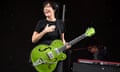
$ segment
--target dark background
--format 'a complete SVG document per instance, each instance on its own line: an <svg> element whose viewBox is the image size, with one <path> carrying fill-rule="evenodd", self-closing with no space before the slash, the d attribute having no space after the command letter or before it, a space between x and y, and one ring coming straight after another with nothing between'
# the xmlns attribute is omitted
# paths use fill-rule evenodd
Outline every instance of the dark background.
<svg viewBox="0 0 120 72"><path fill-rule="evenodd" d="M4 57L2 58L3 68L3 72L9 72L7 71L16 72L32 72L33 69L32 68L29 62L29 59L30 53L32 49L32 45L31 40L32 34L38 20L43 18L42 8L42 4L44 0L7 0L2 2L1 3L2 6L1 11L1 32L1 40L2 44L1 49L3 50L3 54L0 54ZM77 48L77 49L84 48L88 43L93 42L97 40L100 44L101 44L108 48L107 49L108 53L107 52L108 58L105 60L108 61L120 62L120 50L118 46L116 41L113 40L118 38L115 37L117 37L115 33L114 34L114 30L115 28L113 22L113 15L112 0L56 0L57 3L58 1L59 7L59 18L62 18L62 7L64 3L66 7L65 14L65 37L67 41L69 41L84 33L87 28L91 26L95 27L96 33L95 35L90 38L85 38L87 39L82 40L73 46L70 50L71 51L72 51ZM68 50L68 59L71 55ZM85 55L80 55L83 56Z"/></svg>

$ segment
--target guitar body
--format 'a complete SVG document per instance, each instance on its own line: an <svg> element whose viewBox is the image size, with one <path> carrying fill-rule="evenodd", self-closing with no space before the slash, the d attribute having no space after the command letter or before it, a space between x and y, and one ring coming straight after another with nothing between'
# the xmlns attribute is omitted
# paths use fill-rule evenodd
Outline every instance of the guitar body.
<svg viewBox="0 0 120 72"><path fill-rule="evenodd" d="M38 45L35 47L33 49L31 53L31 58L32 62L34 65L35 69L39 72L53 72L54 71L56 67L58 62L66 59L66 57L67 57L65 53L62 52L58 53L57 53L56 49L58 49L62 47L64 45L62 41L60 40L54 40L50 45L42 44Z"/></svg>

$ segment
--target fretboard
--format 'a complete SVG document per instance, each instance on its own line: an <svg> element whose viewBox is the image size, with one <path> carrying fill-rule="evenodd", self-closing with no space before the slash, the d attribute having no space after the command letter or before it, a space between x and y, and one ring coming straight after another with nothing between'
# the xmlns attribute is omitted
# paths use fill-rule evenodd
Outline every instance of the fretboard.
<svg viewBox="0 0 120 72"><path fill-rule="evenodd" d="M73 45L75 44L86 37L88 37L84 34L81 35L74 39L69 42L67 43L72 46ZM63 52L66 48L66 45L62 46L64 47L59 48L59 52Z"/></svg>

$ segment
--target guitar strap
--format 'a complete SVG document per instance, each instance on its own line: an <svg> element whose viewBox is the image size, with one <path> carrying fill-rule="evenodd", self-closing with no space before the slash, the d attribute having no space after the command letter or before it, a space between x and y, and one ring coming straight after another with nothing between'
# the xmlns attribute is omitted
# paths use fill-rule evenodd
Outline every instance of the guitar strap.
<svg viewBox="0 0 120 72"><path fill-rule="evenodd" d="M56 25L58 29L60 36L62 32L61 33L61 29L60 20L56 20Z"/></svg>

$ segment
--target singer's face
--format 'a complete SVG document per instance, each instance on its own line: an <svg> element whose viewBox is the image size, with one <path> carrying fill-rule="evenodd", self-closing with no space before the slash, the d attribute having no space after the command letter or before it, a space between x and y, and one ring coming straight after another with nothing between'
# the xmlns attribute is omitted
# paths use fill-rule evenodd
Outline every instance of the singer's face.
<svg viewBox="0 0 120 72"><path fill-rule="evenodd" d="M51 15L54 14L54 10L49 3L47 4L46 4L43 11L44 11L44 15L47 17L53 16Z"/></svg>

